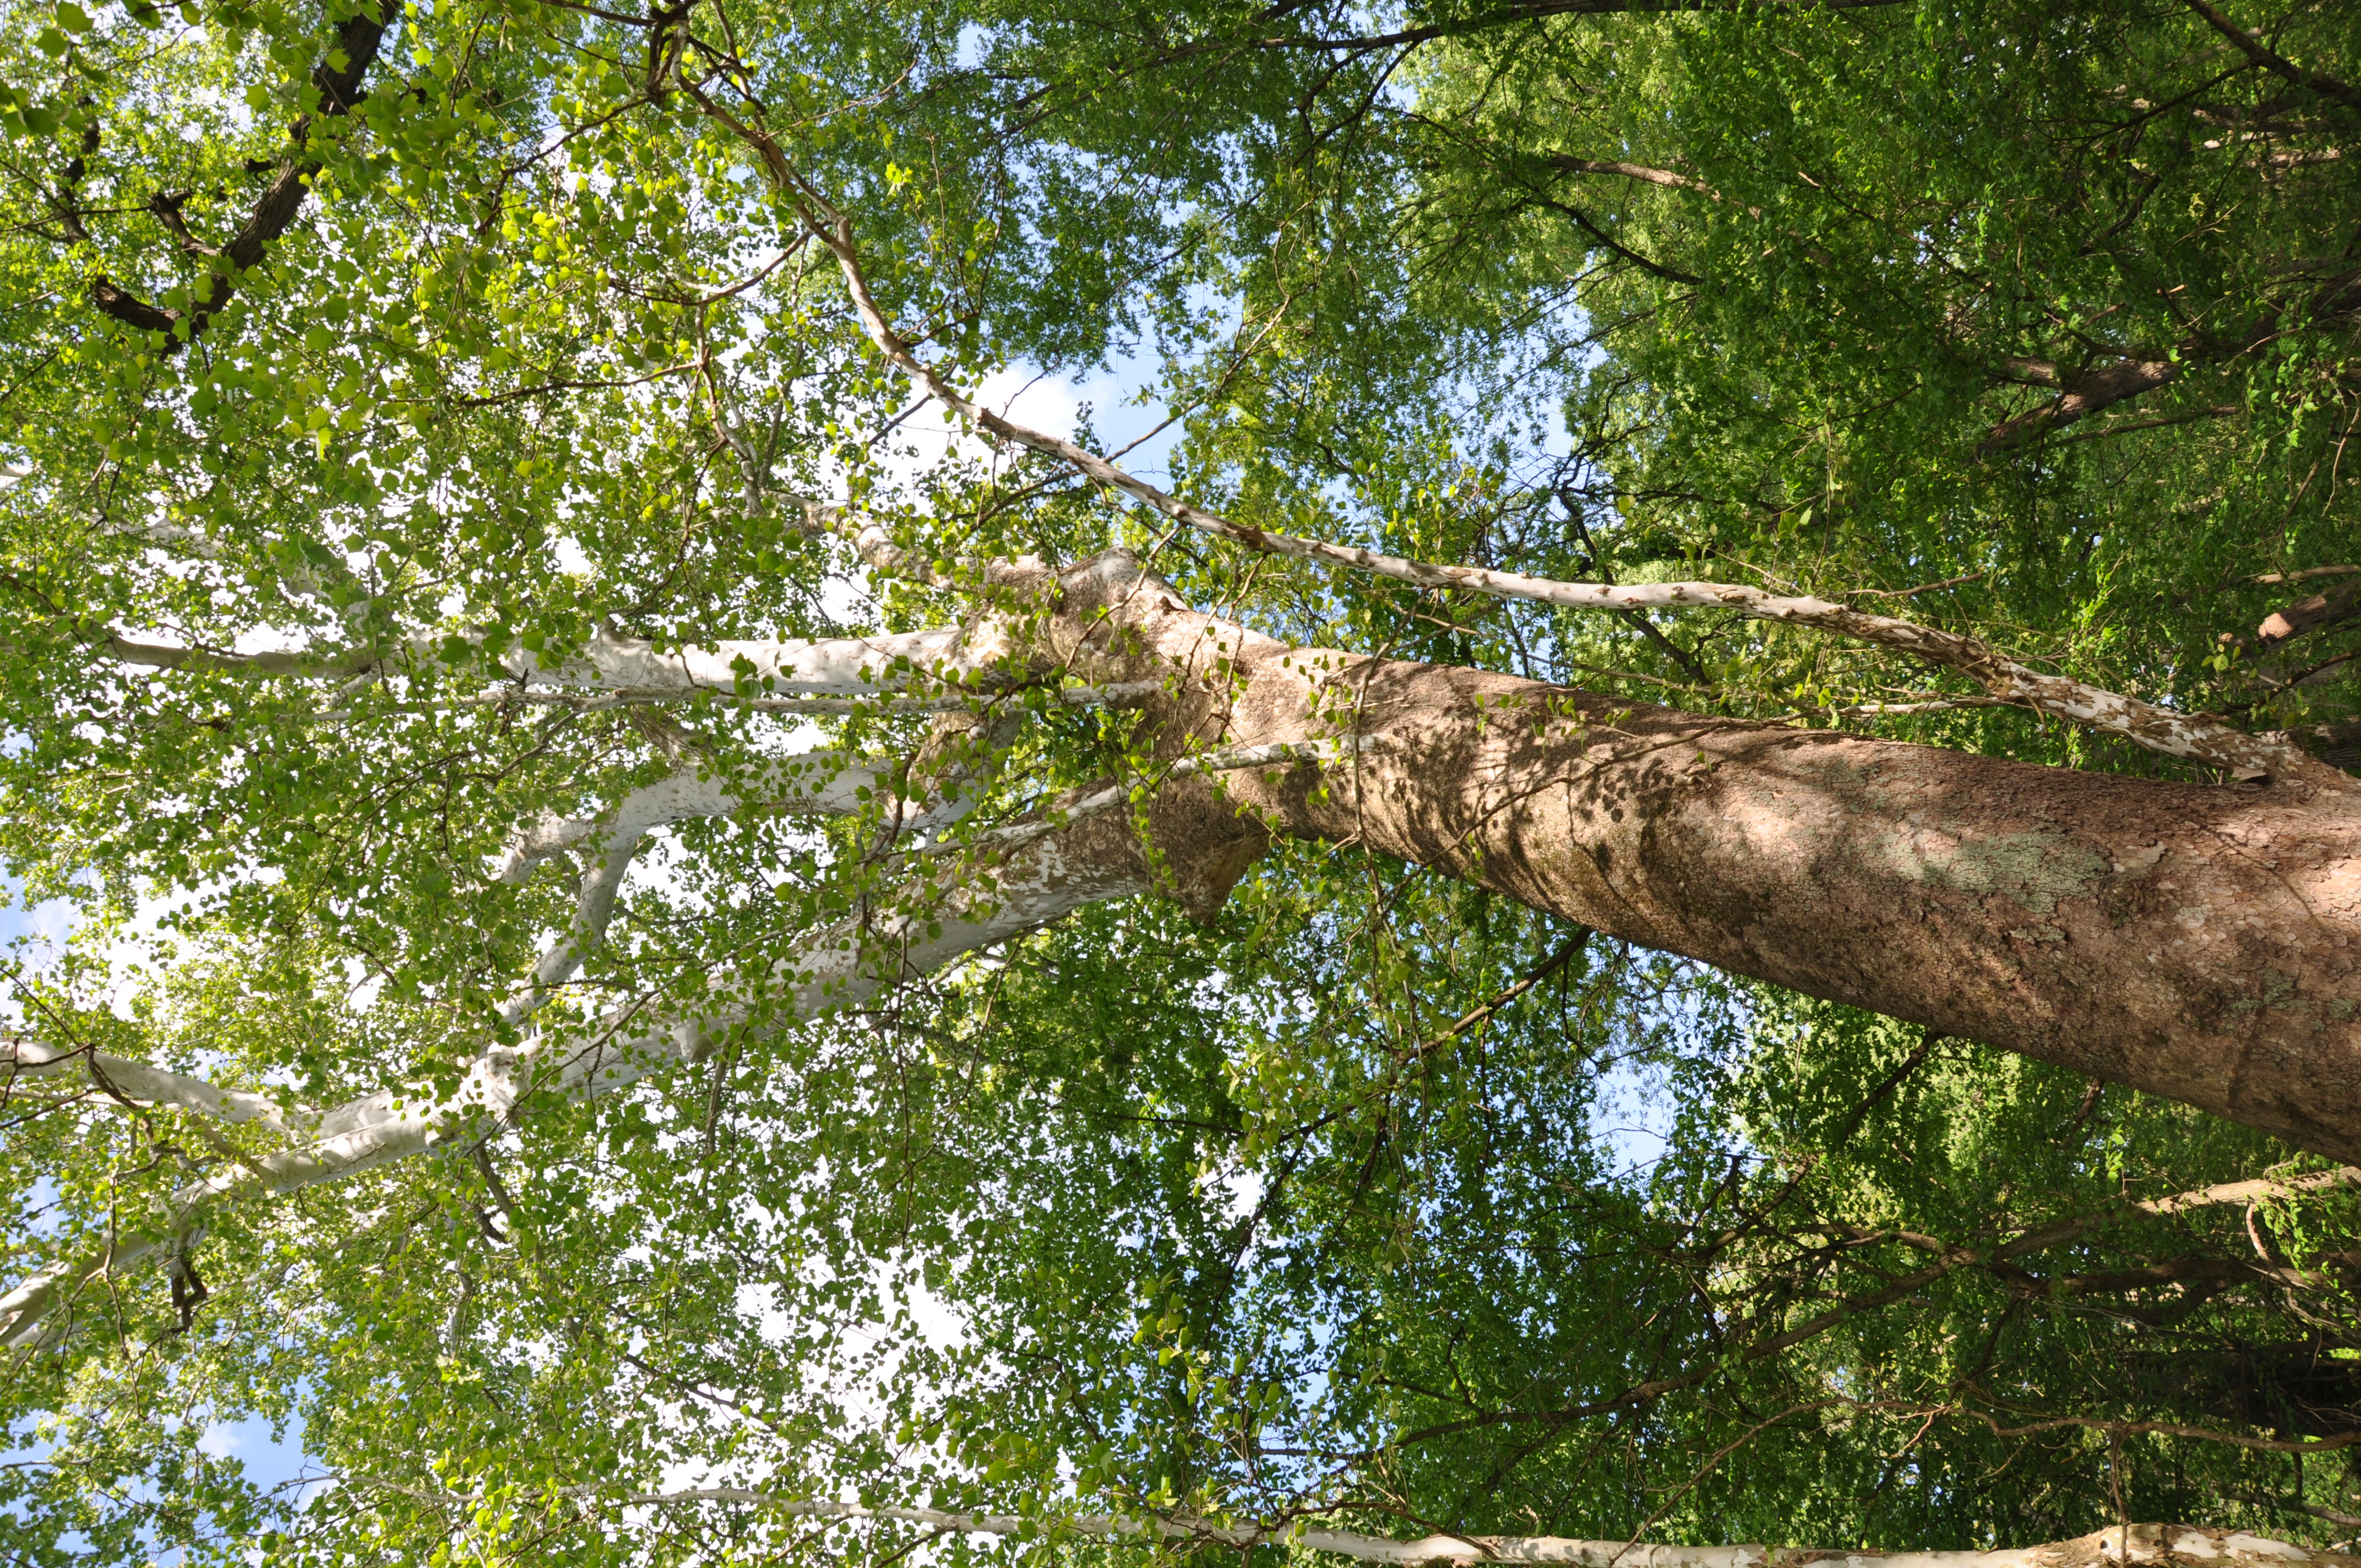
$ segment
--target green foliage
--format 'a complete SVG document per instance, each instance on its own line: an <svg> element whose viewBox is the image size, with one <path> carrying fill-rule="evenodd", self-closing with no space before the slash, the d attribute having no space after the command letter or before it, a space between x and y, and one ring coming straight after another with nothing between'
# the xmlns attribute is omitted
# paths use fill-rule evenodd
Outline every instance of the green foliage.
<svg viewBox="0 0 2361 1568"><path fill-rule="evenodd" d="M1564 577L1717 577L1886 597L2044 666L2253 725L2331 732L2353 716L2349 626L2268 648L2252 630L2304 571L2360 564L2344 446L2356 417L2354 104L2260 64L2189 10L1982 3L1538 16L1521 9L730 4L658 13L498 0L388 7L193 2L0 13L0 856L25 893L79 906L72 949L9 971L25 1036L169 1067L293 1105L448 1091L574 904L564 877L489 874L522 823L598 813L683 755L733 777L809 740L909 757L928 721L890 708L783 721L748 687L649 715L497 701L512 646L555 667L607 626L667 648L943 625L968 596L879 577L802 527L798 496L851 496L926 562L1137 546L1186 595L1281 637L1515 671L1678 705L2139 773L2166 765L2007 709L1863 716L1861 704L1961 695L1889 657L1754 623L1582 620L1202 551L1031 457L921 449L763 149L849 214L880 297L954 381L1147 351L1180 422L1175 486L1248 523ZM1037 1514L1042 1541L932 1541L930 1557L1147 1558L1055 1534L1072 1510L1336 1517L1362 1529L1933 1547L2035 1541L2130 1518L2219 1520L2324 1542L2354 1504L2361 1215L2350 1188L2128 1216L2124 1201L2318 1166L2250 1132L2000 1054L1635 951L1356 850L1281 845L1202 927L1160 901L1099 905L854 1013L743 1037L607 1100L533 1105L489 1138L277 1200L218 1203L170 1248L79 1297L62 1343L8 1354L0 1543L17 1561L758 1562L797 1551L894 1559L917 1532L817 1528L744 1503L626 1504L697 1484ZM543 1025L700 1005L727 975L873 900L881 800L829 827L754 815L684 825ZM176 1215L173 1192L277 1148L275 1136L49 1077L8 1083L0 1114L5 1278ZM1038 702L978 820L1003 821L1141 762L1127 719ZM210 1421L292 1422L335 1486L263 1493L202 1441ZM2320 5L2271 20L2267 49L2334 82L2361 75L2361 11ZM159 672L107 657L109 632L208 652L278 651L400 679L256 678L210 659ZM248 268L219 252L290 177L304 202ZM2068 423L2061 392L2148 362L2172 374ZM375 21L390 24L348 113L320 84ZM2006 1241L2079 1215L2108 1223L2009 1259Z"/></svg>

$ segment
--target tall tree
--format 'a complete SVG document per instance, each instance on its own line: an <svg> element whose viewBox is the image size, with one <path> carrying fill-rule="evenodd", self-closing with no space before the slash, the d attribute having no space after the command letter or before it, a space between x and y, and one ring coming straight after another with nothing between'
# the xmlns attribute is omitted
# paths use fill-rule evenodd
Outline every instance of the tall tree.
<svg viewBox="0 0 2361 1568"><path fill-rule="evenodd" d="M1010 1507L1064 1552L1377 1552L1394 1532L2011 1546L2165 1516L2333 1540L2360 1447L2361 946L2346 644L2361 611L2343 453L2356 413L2355 17L2307 9L2256 26L2209 6L1534 5L1427 11L463 4L87 10L65 1L5 21L9 294L1 849L28 891L82 904L73 949L17 969L5 1091L12 1440L0 1538L34 1562L151 1553L755 1560L832 1519L875 1556L986 1552ZM1031 430L972 390L1007 364L1082 367L1152 341L1180 437L1159 486L1079 430ZM305 1506L241 1483L206 1423L247 1412L289 1420L340 1479ZM1658 1155L1631 1168L1609 1131L1635 1093ZM932 457L909 442L918 408L975 437Z"/></svg>

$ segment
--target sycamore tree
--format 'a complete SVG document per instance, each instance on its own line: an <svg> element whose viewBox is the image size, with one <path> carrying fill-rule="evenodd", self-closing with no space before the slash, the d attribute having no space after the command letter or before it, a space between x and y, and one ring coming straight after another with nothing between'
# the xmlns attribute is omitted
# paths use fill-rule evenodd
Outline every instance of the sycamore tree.
<svg viewBox="0 0 2361 1568"><path fill-rule="evenodd" d="M0 851L24 898L74 901L72 940L9 959L0 1539L16 1561L1540 1560L1746 1568L1775 1544L1994 1552L1988 1563L2318 1559L2361 1523L2361 789L2353 777L2361 566L2346 444L2361 414L2361 12L2146 4L1203 5L392 0L27 1L0 16ZM1170 455L1137 472L1093 429L1031 429L977 390L1009 367L1074 372L1147 363ZM205 1434L247 1416L297 1430L322 1481L259 1489Z"/></svg>

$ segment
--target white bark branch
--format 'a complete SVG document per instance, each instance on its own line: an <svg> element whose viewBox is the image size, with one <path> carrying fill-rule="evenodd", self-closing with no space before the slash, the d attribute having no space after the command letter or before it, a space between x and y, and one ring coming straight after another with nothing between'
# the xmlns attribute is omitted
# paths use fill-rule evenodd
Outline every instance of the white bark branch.
<svg viewBox="0 0 2361 1568"><path fill-rule="evenodd" d="M759 1506L792 1518L905 1523L943 1531L1037 1540L1058 1535L1113 1540L1163 1540L1244 1549L1268 1545L1335 1555L1361 1562L1400 1565L1559 1564L1580 1568L1772 1568L1817 1563L1829 1568L2111 1568L2191 1560L2235 1568L2353 1568L2361 1556L2304 1548L2241 1531L2147 1524L2115 1527L2074 1540L2015 1549L1915 1552L1834 1552L1761 1545L1695 1546L1554 1537L1431 1535L1411 1542L1299 1520L1280 1526L1225 1525L1185 1518L1086 1514L1017 1516L785 1497L752 1488L712 1486L614 1496L598 1487L564 1488L560 1496L625 1508L722 1503ZM482 1502L480 1495L437 1491L370 1477L352 1477L439 1507L467 1508Z"/></svg>
<svg viewBox="0 0 2361 1568"><path fill-rule="evenodd" d="M377 653L345 652L325 655L310 652L271 652L239 653L128 639L108 630L91 644L97 654L119 663L160 670L187 670L255 677L347 678L373 671L382 661Z"/></svg>
<svg viewBox="0 0 2361 1568"><path fill-rule="evenodd" d="M2248 734L2206 716L2185 714L2062 676L2043 674L2005 657L1979 640L1805 596L1779 596L1741 585L1686 582L1627 587L1567 582L1474 567L1427 563L1243 525L1175 498L1071 441L1016 424L957 391L899 337L869 291L845 218L825 222L807 210L805 221L835 255L864 327L882 353L918 388L991 433L1064 460L1081 472L1193 529L1257 550L1354 570L1430 589L1471 592L1582 610L1721 609L1767 621L1808 625L1906 653L1974 678L1991 696L2126 739L2153 751L2225 770L2243 780L2299 776L2345 789L2361 786L2292 744Z"/></svg>
<svg viewBox="0 0 2361 1568"><path fill-rule="evenodd" d="M868 697L817 696L738 699L740 705L751 711L821 716L886 713L904 714L946 713L983 708L1008 702L1031 688L1018 687L935 697L883 696ZM593 696L536 689L499 688L469 696L416 704L421 710L508 707L566 707L584 713L622 707L681 701L696 696L700 688L676 687L605 687ZM1144 681L1045 689L1049 700L1069 707L1111 706L1138 701L1165 688L1165 682Z"/></svg>
<svg viewBox="0 0 2361 1568"><path fill-rule="evenodd" d="M468 1066L456 1091L441 1099L421 1089L368 1095L317 1118L314 1144L220 1166L173 1194L173 1225L120 1236L113 1244L38 1271L0 1299L0 1348L24 1348L43 1339L60 1308L86 1285L168 1246L213 1202L287 1193L476 1138L512 1117L527 1094L577 1100L612 1092L675 1063L699 1058L718 1037L758 1021L766 1031L861 1004L882 991L939 970L967 954L1046 925L1090 903L1153 891L1130 871L1110 871L1050 839L997 874L962 877L952 886L923 882L868 923L832 927L719 995L706 1012L639 1026L631 1011L607 1019L591 1038L547 1036L517 1047L489 1047ZM577 948L571 938L543 962L554 973Z"/></svg>
<svg viewBox="0 0 2361 1568"><path fill-rule="evenodd" d="M521 883L541 858L588 845L598 855L584 870L571 930L538 961L531 983L503 1004L500 1013L506 1022L518 1023L543 1003L552 989L572 979L606 932L623 881L647 833L672 822L734 814L752 804L790 814L853 815L863 808L885 782L874 762L840 752L822 751L780 760L741 781L686 771L631 792L599 821L545 819L526 832L500 870L500 881Z"/></svg>
<svg viewBox="0 0 2361 1568"><path fill-rule="evenodd" d="M745 684L766 698L870 697L913 685L973 684L1015 650L989 623L867 637L799 641L731 641L660 652L651 643L599 628L581 652L546 669L519 642L503 651L500 663L523 686L580 690L636 699L675 698L704 691L735 693ZM186 670L256 678L352 679L388 673L387 653L369 650L296 650L242 653L131 639L107 630L90 641L95 654L118 663L165 671ZM522 694L490 693L460 700L458 706L531 700ZM434 640L421 633L407 640L404 650L413 657L432 657Z"/></svg>
<svg viewBox="0 0 2361 1568"><path fill-rule="evenodd" d="M519 646L507 651L503 662L511 674L528 685L653 693L735 692L742 683L768 696L860 696L891 690L920 679L956 683L983 674L1009 649L985 629L946 627L908 633L800 641L726 641L708 646L659 652L652 644L599 629L581 652L552 668L542 668L533 654Z"/></svg>
<svg viewBox="0 0 2361 1568"><path fill-rule="evenodd" d="M101 1091L136 1106L170 1106L195 1112L228 1124L261 1124L291 1136L309 1128L315 1117L310 1111L285 1108L267 1095L247 1091L221 1088L202 1079L95 1050L56 1048L25 1039L0 1039L0 1081L16 1082L86 1074Z"/></svg>

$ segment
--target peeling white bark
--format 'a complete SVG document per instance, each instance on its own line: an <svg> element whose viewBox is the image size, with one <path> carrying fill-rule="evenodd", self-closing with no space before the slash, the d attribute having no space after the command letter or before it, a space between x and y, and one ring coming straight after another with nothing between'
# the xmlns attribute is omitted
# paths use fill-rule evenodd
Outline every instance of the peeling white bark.
<svg viewBox="0 0 2361 1568"><path fill-rule="evenodd" d="M611 860L618 850L627 853L647 831L669 822L731 814L754 806L796 815L852 815L862 809L884 784L887 769L881 761L831 751L788 757L735 780L683 773L631 793L604 819L543 817L517 836L497 874L497 880L512 885L523 883L541 861L596 841Z"/></svg>
<svg viewBox="0 0 2361 1568"><path fill-rule="evenodd" d="M887 713L920 714L985 710L1017 695L1016 689L930 697L888 696L858 697L821 696L737 699L750 711L820 716ZM620 707L674 702L694 696L698 688L667 687L604 687L592 696L568 691L504 688L419 705L425 708L523 707L567 707L585 713ZM1148 681L1044 689L1047 699L1069 707L1115 706L1140 701L1163 689L1163 683Z"/></svg>
<svg viewBox="0 0 2361 1568"><path fill-rule="evenodd" d="M509 650L502 662L515 677L531 685L645 692L738 691L743 685L766 696L861 696L927 682L961 683L982 675L1010 649L988 629L949 627L907 633L799 641L723 641L708 646L659 652L650 643L599 630L580 654L545 669L522 646Z"/></svg>
<svg viewBox="0 0 2361 1568"><path fill-rule="evenodd" d="M104 1052L53 1048L31 1040L0 1040L0 1079L12 1082L86 1075L100 1091L138 1106L170 1106L195 1112L228 1124L260 1124L290 1135L311 1127L314 1113L299 1108L288 1109L267 1095L247 1091L221 1088L203 1080Z"/></svg>
<svg viewBox="0 0 2361 1568"><path fill-rule="evenodd" d="M908 688L971 685L994 679L1015 650L989 619L975 625L863 637L799 641L727 640L705 646L658 652L652 643L599 629L581 652L547 668L519 642L501 652L501 666L526 687L590 692L628 700L676 698L701 691L730 693L750 688L761 700L878 697ZM383 652L346 648L237 652L137 640L108 631L93 641L93 652L116 663L164 671L185 670L256 678L350 679L380 676L390 670ZM434 639L422 633L407 639L402 649L411 657L433 657ZM532 699L525 694L488 693L459 700L462 706Z"/></svg>
<svg viewBox="0 0 2361 1568"><path fill-rule="evenodd" d="M533 872L544 861L563 854L570 854L595 833L598 824L590 818L560 818L546 814L515 836L494 879L506 885L522 885L529 880Z"/></svg>
<svg viewBox="0 0 2361 1568"><path fill-rule="evenodd" d="M794 815L853 815L864 808L886 783L881 763L847 753L824 751L780 760L741 780L687 771L631 792L602 820L543 821L528 832L500 869L500 881L522 881L539 858L588 846L597 856L585 866L571 930L539 960L529 984L502 1005L500 1015L509 1024L520 1023L544 1003L553 989L571 980L606 933L624 878L648 832L671 822L730 815L753 805Z"/></svg>
<svg viewBox="0 0 2361 1568"><path fill-rule="evenodd" d="M287 676L309 678L340 678L368 673L379 661L373 655L343 652L325 656L307 651L239 653L128 639L110 632L97 639L93 648L101 656L122 664L161 670L186 670L251 676Z"/></svg>

